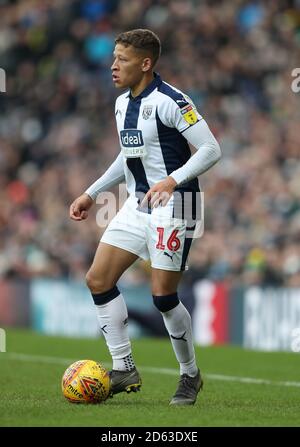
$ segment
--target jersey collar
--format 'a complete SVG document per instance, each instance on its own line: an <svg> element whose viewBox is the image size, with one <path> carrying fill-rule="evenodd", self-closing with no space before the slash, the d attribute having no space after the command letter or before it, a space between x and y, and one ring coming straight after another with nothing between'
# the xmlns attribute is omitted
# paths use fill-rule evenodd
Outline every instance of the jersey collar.
<svg viewBox="0 0 300 447"><path fill-rule="evenodd" d="M138 96L134 97L132 97L131 93L129 90L127 97L128 97L132 100L137 100L146 97L156 88L162 83L162 80L159 74L155 72L154 73L154 78L151 82Z"/></svg>

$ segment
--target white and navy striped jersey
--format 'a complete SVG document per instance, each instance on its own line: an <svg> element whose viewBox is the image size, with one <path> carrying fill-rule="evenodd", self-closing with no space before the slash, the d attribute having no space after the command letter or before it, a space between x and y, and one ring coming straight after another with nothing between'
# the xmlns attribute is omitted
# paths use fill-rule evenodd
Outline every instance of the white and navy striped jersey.
<svg viewBox="0 0 300 447"><path fill-rule="evenodd" d="M205 121L200 115L190 98L179 90L163 81L158 74L154 72L154 80L137 96L133 98L129 91L116 98L115 113L118 133L120 142L121 152L115 161L102 177L85 192L93 198L101 191L125 179L129 195L138 197L137 202L156 183L171 175L177 183L175 191L182 196L187 192L192 193L193 211L194 216L194 202L199 201L199 185L197 175L207 170L220 158L218 144L209 129ZM177 217L174 200L170 200L166 208L172 209L172 217ZM192 158L189 143L201 150L195 159L196 153ZM152 212L148 208L145 212ZM182 214L181 209L178 214Z"/></svg>
<svg viewBox="0 0 300 447"><path fill-rule="evenodd" d="M155 78L139 96L133 97L127 92L116 98L115 113L121 149L123 156L125 177L129 195L138 192L146 193L152 185L164 179L174 171L184 165L190 157L191 153L188 142L184 135L185 131L191 126L197 123L201 118L194 106L183 93L166 83L156 74ZM199 191L198 179L196 178L181 186L180 190Z"/></svg>

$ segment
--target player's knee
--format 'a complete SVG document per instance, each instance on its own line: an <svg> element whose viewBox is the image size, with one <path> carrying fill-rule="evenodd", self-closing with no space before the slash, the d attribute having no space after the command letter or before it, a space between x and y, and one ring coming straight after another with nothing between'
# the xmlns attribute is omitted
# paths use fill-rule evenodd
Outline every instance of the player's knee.
<svg viewBox="0 0 300 447"><path fill-rule="evenodd" d="M102 293L113 288L115 285L111 280L103 275L96 276L93 272L89 271L86 275L86 283L88 287L92 293Z"/></svg>
<svg viewBox="0 0 300 447"><path fill-rule="evenodd" d="M155 296L165 296L175 294L177 293L177 289L180 278L181 278L182 272L169 272L155 271L155 274L152 275L152 283L151 281L152 295Z"/></svg>
<svg viewBox="0 0 300 447"><path fill-rule="evenodd" d="M152 296L167 296L176 293L176 290L175 292L171 290L166 287L167 288L158 287L160 288L152 288Z"/></svg>
<svg viewBox="0 0 300 447"><path fill-rule="evenodd" d="M155 296L165 296L170 295L176 293L176 289L173 284L168 283L164 281L157 281L157 285L154 281L152 284L152 295Z"/></svg>
<svg viewBox="0 0 300 447"><path fill-rule="evenodd" d="M161 312L165 312L169 311L177 306L180 302L178 298L177 292L174 293L166 295L154 295L153 293L153 302L156 308Z"/></svg>

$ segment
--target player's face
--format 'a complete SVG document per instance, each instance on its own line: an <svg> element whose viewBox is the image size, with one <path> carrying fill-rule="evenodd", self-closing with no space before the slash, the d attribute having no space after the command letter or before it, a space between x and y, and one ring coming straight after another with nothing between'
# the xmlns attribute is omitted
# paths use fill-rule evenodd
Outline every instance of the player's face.
<svg viewBox="0 0 300 447"><path fill-rule="evenodd" d="M143 77L144 73L143 69L144 65L145 57L142 55L131 46L126 47L121 44L116 44L114 52L114 61L112 66L111 66L113 82L117 88L132 88L140 83Z"/></svg>

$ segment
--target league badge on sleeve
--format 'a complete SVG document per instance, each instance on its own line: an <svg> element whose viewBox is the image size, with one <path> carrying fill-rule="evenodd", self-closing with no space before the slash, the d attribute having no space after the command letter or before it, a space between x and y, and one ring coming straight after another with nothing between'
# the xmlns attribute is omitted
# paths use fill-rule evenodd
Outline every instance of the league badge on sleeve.
<svg viewBox="0 0 300 447"><path fill-rule="evenodd" d="M180 109L180 111L185 121L190 125L192 125L198 122L199 120L199 118L197 112L193 107L191 104L189 104Z"/></svg>

